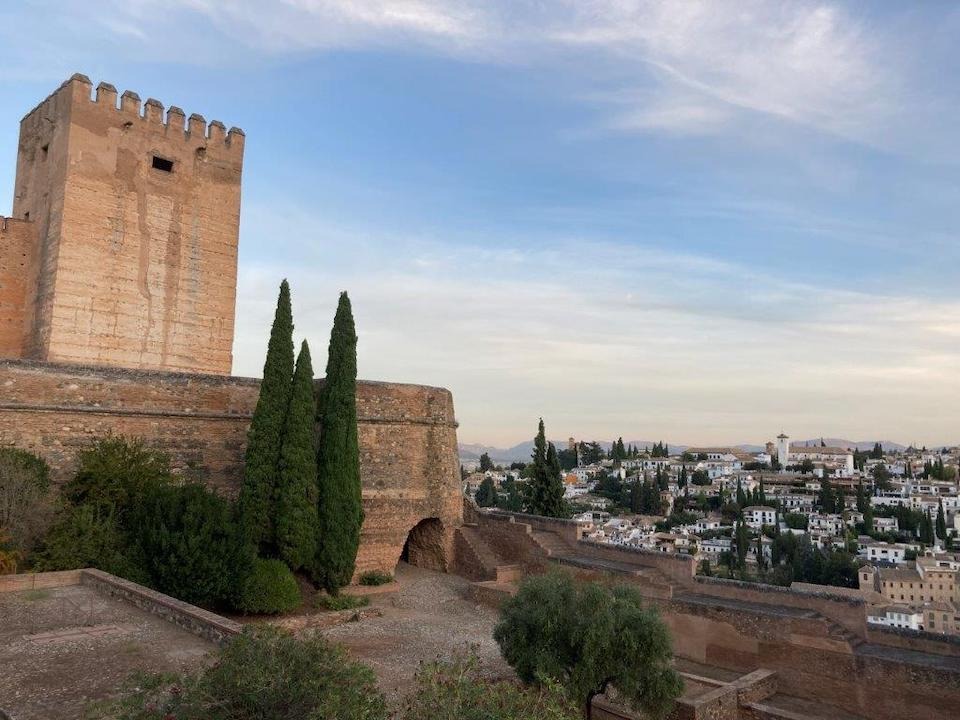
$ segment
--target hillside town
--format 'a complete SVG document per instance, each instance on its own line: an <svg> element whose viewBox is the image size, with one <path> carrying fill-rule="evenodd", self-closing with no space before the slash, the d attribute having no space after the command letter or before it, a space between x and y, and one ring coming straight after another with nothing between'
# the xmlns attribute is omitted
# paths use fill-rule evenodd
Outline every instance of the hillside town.
<svg viewBox="0 0 960 720"><path fill-rule="evenodd" d="M606 445L571 440L557 454L569 515L581 524L586 538L609 544L665 553L684 553L695 557L699 574L756 582L850 594L866 600L868 624L951 635L960 633L960 553L954 550L960 530L959 447L886 449L878 442L869 450L828 446L823 440L794 443L783 432L758 452L732 447L701 447L671 448L663 443L639 447L618 441ZM526 463L496 466L484 455L479 460L464 467L465 489L482 505L519 510Z"/></svg>

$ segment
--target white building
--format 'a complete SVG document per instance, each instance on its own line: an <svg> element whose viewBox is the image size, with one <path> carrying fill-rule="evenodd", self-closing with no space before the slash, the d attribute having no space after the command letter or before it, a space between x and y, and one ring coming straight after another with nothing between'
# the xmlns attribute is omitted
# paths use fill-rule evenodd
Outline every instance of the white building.
<svg viewBox="0 0 960 720"><path fill-rule="evenodd" d="M923 629L923 615L921 611L902 605L890 605L872 609L867 616L867 622L872 624L898 628L904 628L918 631Z"/></svg>
<svg viewBox="0 0 960 720"><path fill-rule="evenodd" d="M743 509L743 514L744 520L749 528L756 530L760 529L764 525L772 526L776 521L776 509L768 506L749 506Z"/></svg>

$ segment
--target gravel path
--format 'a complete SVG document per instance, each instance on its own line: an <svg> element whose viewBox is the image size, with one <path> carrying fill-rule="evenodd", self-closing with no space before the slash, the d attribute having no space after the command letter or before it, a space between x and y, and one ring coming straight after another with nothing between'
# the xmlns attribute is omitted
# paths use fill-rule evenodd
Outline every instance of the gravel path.
<svg viewBox="0 0 960 720"><path fill-rule="evenodd" d="M500 655L498 647L491 637L498 615L496 610L465 600L464 594L469 584L464 578L403 565L397 568L396 577L401 587L396 593L374 597L371 604L382 610L383 616L337 626L324 631L327 637L345 646L353 657L370 665L377 675L382 689L394 700L409 689L420 663L474 648L486 675L492 679L510 677L512 672Z"/></svg>

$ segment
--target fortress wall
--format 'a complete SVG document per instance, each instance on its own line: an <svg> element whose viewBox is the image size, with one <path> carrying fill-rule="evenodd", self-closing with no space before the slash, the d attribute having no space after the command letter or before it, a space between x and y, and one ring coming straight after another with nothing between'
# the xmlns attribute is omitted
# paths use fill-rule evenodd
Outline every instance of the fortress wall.
<svg viewBox="0 0 960 720"><path fill-rule="evenodd" d="M0 216L0 357L22 357L26 330L26 313L29 282L34 273L34 249L37 243L36 236L36 227L32 222L7 218Z"/></svg>
<svg viewBox="0 0 960 720"><path fill-rule="evenodd" d="M884 720L921 716L940 717L943 707L956 707L960 700L960 664L955 657L905 653L893 648L873 647L867 652L825 637L825 621L821 618L782 617L770 612L755 612L746 607L735 609L684 602L682 598L657 603L672 635L675 655L695 661L740 672L749 672L761 668L776 671L781 692L838 707L862 717Z"/></svg>
<svg viewBox="0 0 960 720"><path fill-rule="evenodd" d="M142 437L149 443L171 454L176 471L196 476L229 495L239 491L247 428L258 394L258 379L6 360L0 360L0 445L22 447L43 456L50 464L55 483L63 483L74 471L76 451L109 433ZM452 395L445 389L413 385L360 381L357 388L359 441L365 517L357 572L378 569L392 572L411 529L425 518L436 518L442 525L441 545L434 549L451 559L454 528L462 521L462 503Z"/></svg>
<svg viewBox="0 0 960 720"><path fill-rule="evenodd" d="M737 601L783 606L816 612L837 623L861 638L866 637L866 616L864 600L831 593L827 590L820 593L800 591L779 586L756 583L749 583L712 577L696 576L695 592Z"/></svg>

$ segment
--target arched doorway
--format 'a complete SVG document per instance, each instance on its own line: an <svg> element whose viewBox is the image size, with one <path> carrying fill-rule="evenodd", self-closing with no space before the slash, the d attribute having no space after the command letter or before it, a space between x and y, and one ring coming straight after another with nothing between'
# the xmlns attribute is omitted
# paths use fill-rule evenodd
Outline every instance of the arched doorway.
<svg viewBox="0 0 960 720"><path fill-rule="evenodd" d="M420 521L409 532L401 553L400 560L414 566L442 572L446 570L446 562L445 539L443 523L437 518L428 518Z"/></svg>

